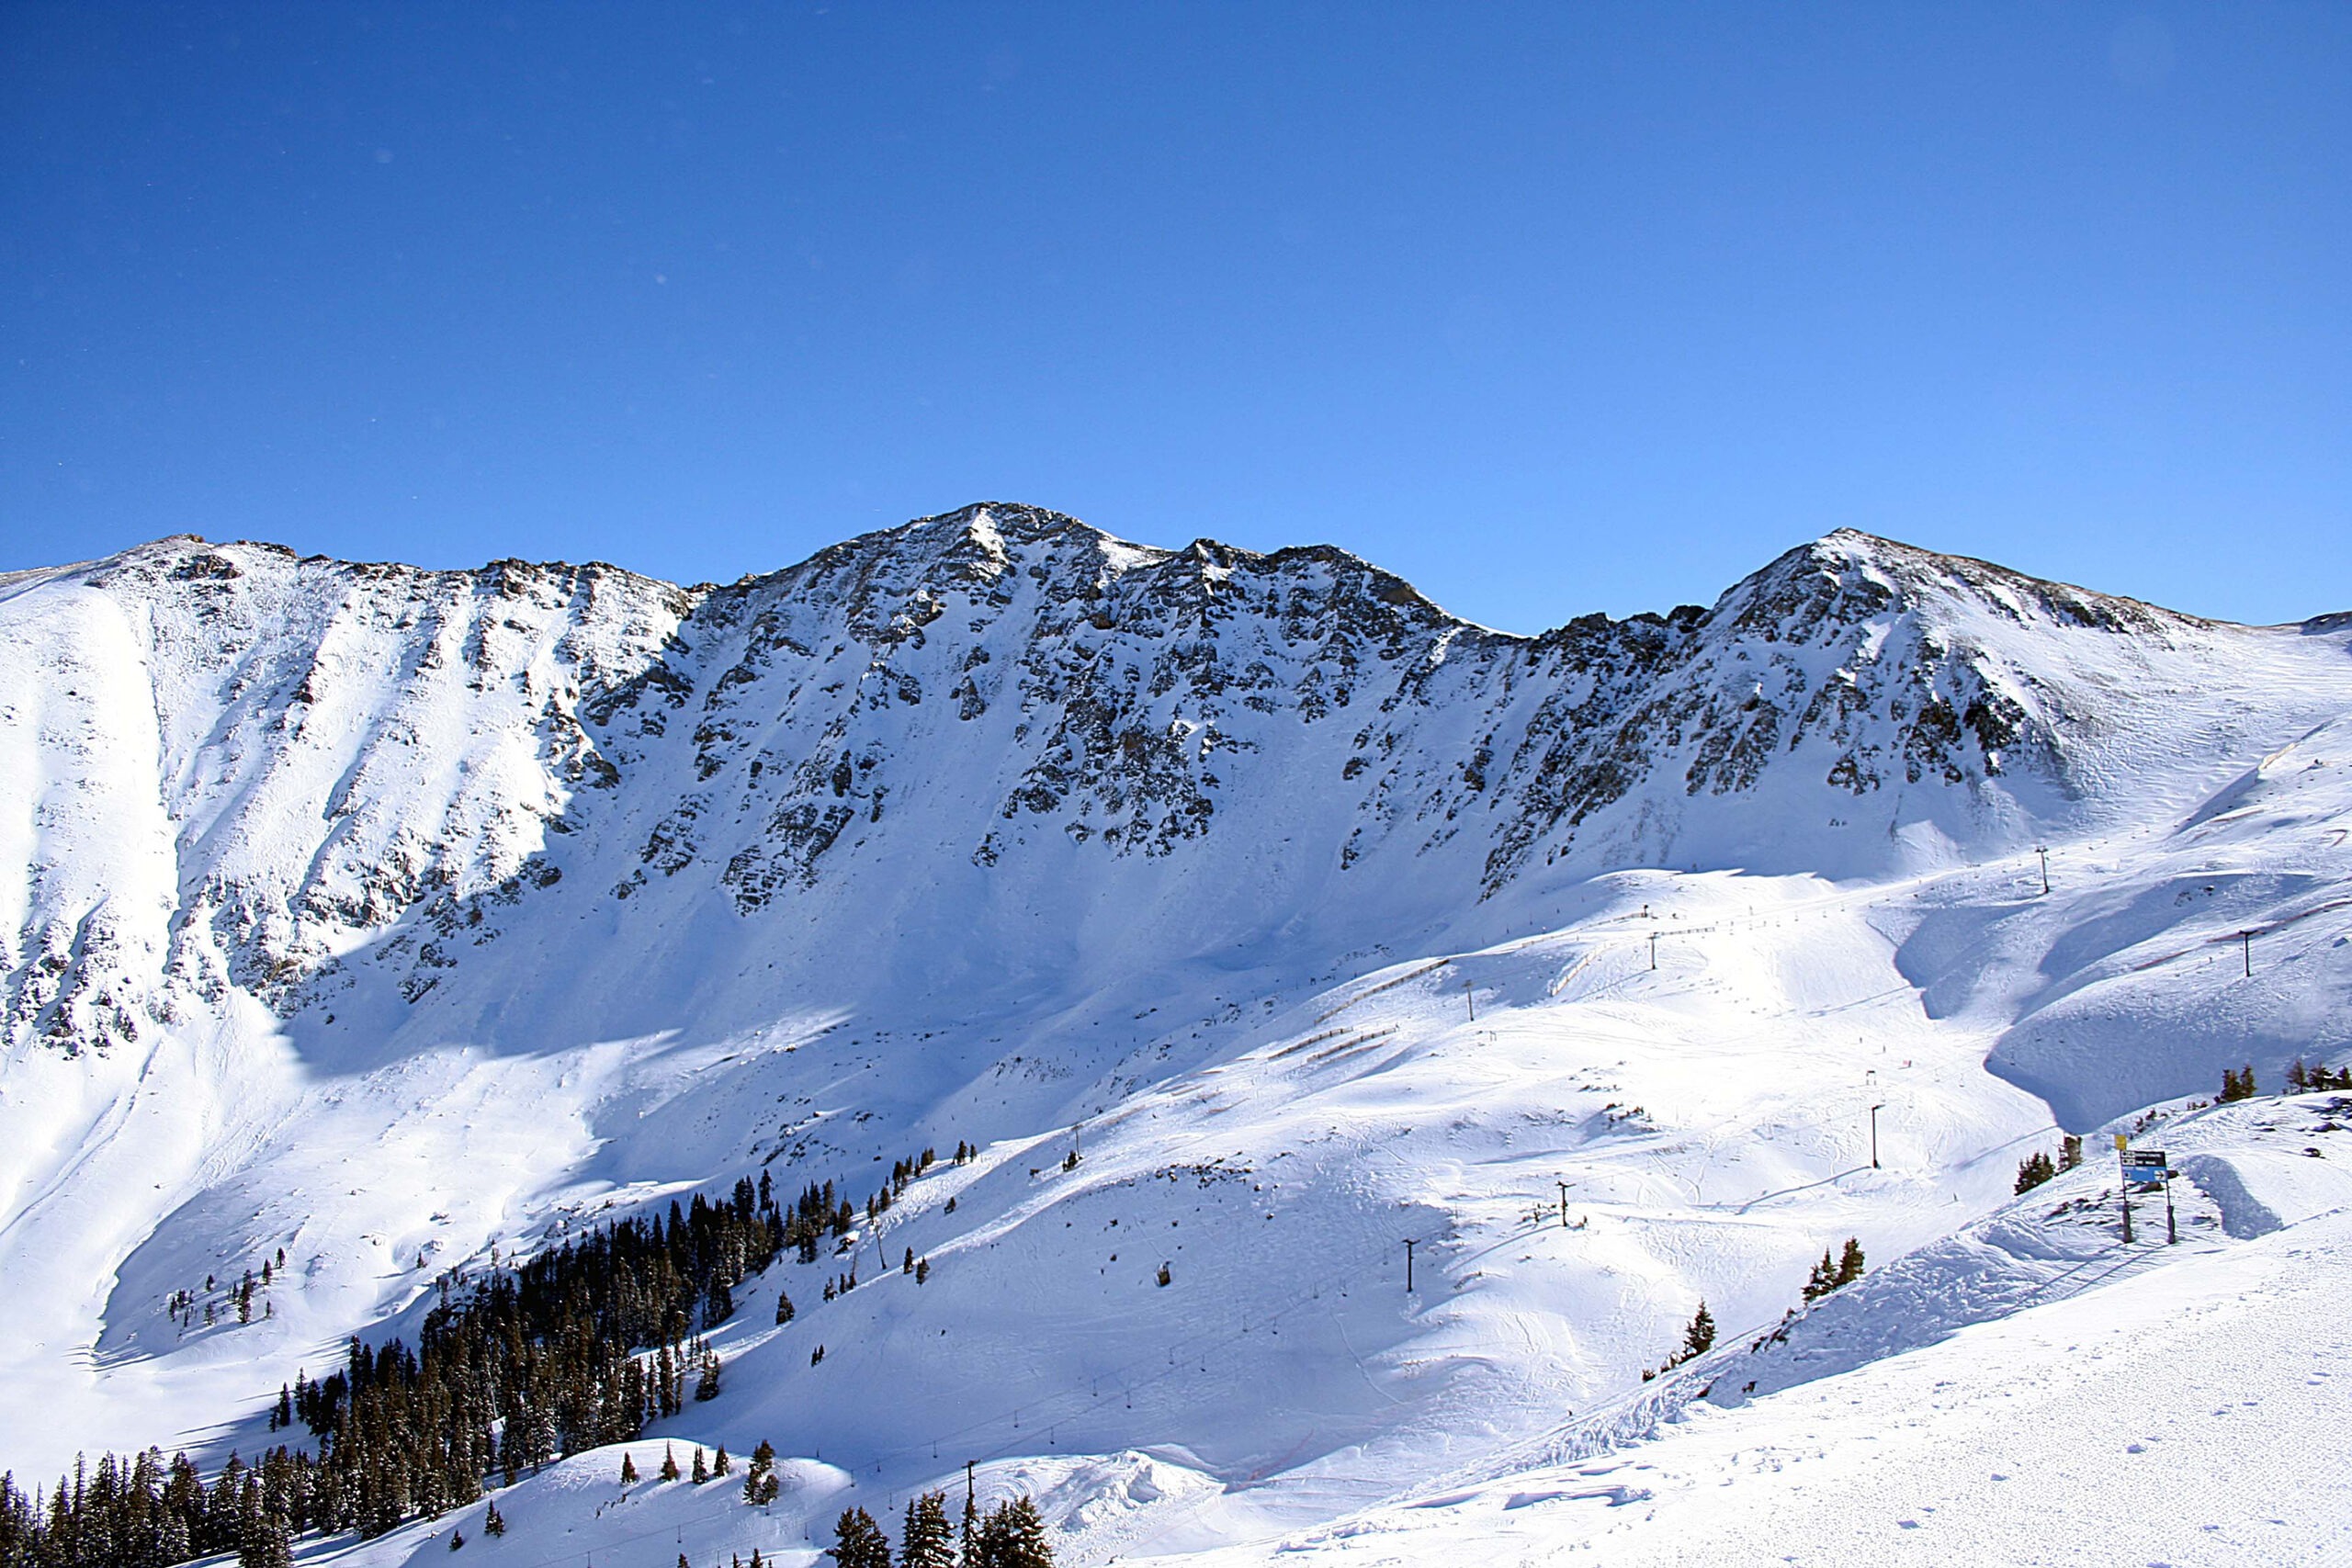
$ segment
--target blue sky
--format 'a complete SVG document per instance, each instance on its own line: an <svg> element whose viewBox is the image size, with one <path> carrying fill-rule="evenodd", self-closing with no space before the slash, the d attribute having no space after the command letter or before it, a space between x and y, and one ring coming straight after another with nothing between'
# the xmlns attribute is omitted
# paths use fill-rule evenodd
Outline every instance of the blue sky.
<svg viewBox="0 0 2352 1568"><path fill-rule="evenodd" d="M2352 6L1478 5L72 6L17 0L0 8L0 566L77 559L173 530L435 565L594 557L687 581L776 568L844 536L981 498L1030 500L1147 542L1337 543L1401 571L1455 611L1511 630L1701 600L1802 539L1847 525L2231 618L2277 621L2352 604Z"/></svg>

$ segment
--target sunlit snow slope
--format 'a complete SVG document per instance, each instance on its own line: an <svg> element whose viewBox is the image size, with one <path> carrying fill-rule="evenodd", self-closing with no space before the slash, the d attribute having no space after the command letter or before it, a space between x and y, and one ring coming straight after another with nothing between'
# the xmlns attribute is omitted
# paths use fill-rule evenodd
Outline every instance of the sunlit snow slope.
<svg viewBox="0 0 2352 1568"><path fill-rule="evenodd" d="M1336 550L1146 549L1033 508L985 505L844 543L776 575L684 590L595 565L431 573L175 537L96 564L0 578L1 1271L16 1305L0 1354L0 1468L51 1473L77 1449L254 1445L260 1400L356 1332L393 1331L440 1269L580 1219L757 1169L871 1189L896 1157L972 1139L981 1158L924 1177L856 1247L860 1289L820 1302L842 1258L777 1265L719 1334L729 1389L678 1432L798 1455L803 1513L649 1525L775 1550L846 1497L876 1506L976 1459L1053 1494L1074 1557L1185 1550L1307 1527L1542 1435L1642 1385L1702 1297L1728 1334L1777 1322L1824 1246L1858 1235L1877 1261L1951 1238L2005 1201L2020 1155L2153 1102L2213 1090L2223 1066L2344 1054L2352 921L2352 629L2222 626L1844 531L1790 553L1701 608L1514 637L1453 620L1399 581ZM285 1249L263 1316L180 1331L164 1303ZM588 1455L532 1485L584 1487L613 1467ZM585 1544L621 1515L547 1506ZM769 1327L778 1288L803 1311Z"/></svg>

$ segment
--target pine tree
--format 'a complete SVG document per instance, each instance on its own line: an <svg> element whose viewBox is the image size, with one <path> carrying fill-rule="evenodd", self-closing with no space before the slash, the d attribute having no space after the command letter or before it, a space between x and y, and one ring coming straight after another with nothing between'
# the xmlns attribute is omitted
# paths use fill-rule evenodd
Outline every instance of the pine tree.
<svg viewBox="0 0 2352 1568"><path fill-rule="evenodd" d="M728 1476L731 1472L732 1463L723 1442L716 1450L712 1466L713 1478Z"/></svg>
<svg viewBox="0 0 2352 1568"><path fill-rule="evenodd" d="M1830 1251L1826 1248L1821 1259L1815 1265L1807 1282L1803 1291L1803 1300L1808 1303L1816 1302L1835 1289L1837 1269Z"/></svg>
<svg viewBox="0 0 2352 1568"><path fill-rule="evenodd" d="M890 1568L891 1559L888 1540L877 1525L863 1507L844 1510L836 1522L836 1544L824 1554L834 1559L838 1568Z"/></svg>
<svg viewBox="0 0 2352 1568"><path fill-rule="evenodd" d="M239 1529L238 1568L293 1568L289 1533L284 1522L274 1515L256 1506L242 1519Z"/></svg>
<svg viewBox="0 0 2352 1568"><path fill-rule="evenodd" d="M2083 1144L2080 1136L2073 1134L2064 1134L2062 1141L2062 1148L2059 1164L2060 1171L2070 1170L2079 1168L2083 1161Z"/></svg>
<svg viewBox="0 0 2352 1568"><path fill-rule="evenodd" d="M483 1523L484 1533L492 1538L502 1538L506 1530L505 1522L496 1505L493 1501L488 1507Z"/></svg>
<svg viewBox="0 0 2352 1568"><path fill-rule="evenodd" d="M2037 1151L2019 1164L2013 1191L2020 1195L2052 1179L2056 1170L2047 1154Z"/></svg>
<svg viewBox="0 0 2352 1568"><path fill-rule="evenodd" d="M710 1477L704 1450L696 1445L692 1461L691 1482L697 1486L706 1483Z"/></svg>
<svg viewBox="0 0 2352 1568"><path fill-rule="evenodd" d="M743 1491L744 1502L751 1506L764 1506L775 1501L780 1491L780 1481L775 1471L775 1452L771 1443L763 1438L752 1457Z"/></svg>
<svg viewBox="0 0 2352 1568"><path fill-rule="evenodd" d="M716 1352L707 1350L702 1363L700 1374L693 1395L697 1402L706 1402L716 1398L720 1391L720 1363Z"/></svg>
<svg viewBox="0 0 2352 1568"><path fill-rule="evenodd" d="M673 1450L670 1445L665 1444L664 1461L658 1473L661 1480L664 1482L673 1482L680 1479L681 1471L674 1458Z"/></svg>
<svg viewBox="0 0 2352 1568"><path fill-rule="evenodd" d="M1702 1300L1687 1329L1681 1359L1687 1360L1705 1353L1713 1344L1716 1332L1715 1323Z"/></svg>
<svg viewBox="0 0 2352 1568"><path fill-rule="evenodd" d="M1860 1279L1864 1271L1864 1253L1857 1238L1849 1237L1844 1247L1834 1279L1833 1289L1841 1288Z"/></svg>
<svg viewBox="0 0 2352 1568"><path fill-rule="evenodd" d="M1052 1568L1052 1553L1041 1518L1029 1496L1024 1495L994 1508L981 1525L976 1540L977 1557L967 1552L966 1568Z"/></svg>
<svg viewBox="0 0 2352 1568"><path fill-rule="evenodd" d="M779 1291L775 1320L776 1325L781 1325L790 1323L796 1314L796 1310L787 1293Z"/></svg>
<svg viewBox="0 0 2352 1568"><path fill-rule="evenodd" d="M632 1454L625 1450L620 1473L620 1482L624 1486L633 1484L639 1480L638 1472L634 1465Z"/></svg>
<svg viewBox="0 0 2352 1568"><path fill-rule="evenodd" d="M956 1555L944 1493L933 1492L911 1500L906 1510L899 1556L900 1568L956 1568Z"/></svg>
<svg viewBox="0 0 2352 1568"><path fill-rule="evenodd" d="M2303 1092L2309 1085L2307 1070L2301 1060L2298 1058L2291 1061L2285 1073L2285 1082L2288 1092L2291 1094Z"/></svg>

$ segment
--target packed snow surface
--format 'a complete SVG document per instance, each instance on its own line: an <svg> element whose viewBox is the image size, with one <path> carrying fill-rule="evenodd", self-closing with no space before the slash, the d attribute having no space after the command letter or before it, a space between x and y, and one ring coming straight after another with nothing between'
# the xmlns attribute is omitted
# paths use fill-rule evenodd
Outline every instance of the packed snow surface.
<svg viewBox="0 0 2352 1568"><path fill-rule="evenodd" d="M2230 1067L2345 1059L2352 970L2352 631L2218 625L1845 532L1786 555L1702 609L1514 637L1466 625L1341 551L1150 550L1030 508L983 506L841 545L774 577L685 590L594 565L434 573L178 537L93 564L0 579L0 1268L14 1305L0 1359L0 1470L51 1477L81 1450L260 1448L262 1402L357 1334L409 1333L438 1273L751 1171L873 1190L897 1158L970 1140L835 1256L748 1280L718 1332L727 1392L631 1444L640 1473L696 1444L794 1454L778 1503L748 1509L726 1484L618 1483L616 1453L581 1453L496 1495L510 1533L485 1540L472 1509L313 1557L403 1562L459 1529L489 1562L808 1555L848 1503L888 1514L929 1485L1037 1495L1069 1560L1535 1561L2025 1560L2320 1561L2343 1549L2341 1484L2306 1457L2343 1433L2333 1372L2351 1187L2325 1097L2178 1112ZM2182 1242L2113 1235L2111 1142L2164 1105ZM1814 1260L1853 1235L1871 1273L1784 1325ZM2091 1163L2013 1200L2018 1161L2086 1134ZM1652 1381L1702 1300L1724 1332L1716 1352ZM224 1285L284 1250L250 1323L221 1308ZM182 1289L216 1312L185 1327L164 1307Z"/></svg>

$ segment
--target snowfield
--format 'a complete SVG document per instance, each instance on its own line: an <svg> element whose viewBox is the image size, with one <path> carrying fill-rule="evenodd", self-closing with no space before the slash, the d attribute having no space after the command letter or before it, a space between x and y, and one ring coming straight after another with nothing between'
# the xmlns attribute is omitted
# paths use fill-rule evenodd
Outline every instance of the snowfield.
<svg viewBox="0 0 2352 1568"><path fill-rule="evenodd" d="M431 573L174 538L99 563L0 578L0 1269L15 1304L0 1356L0 1468L44 1485L81 1450L256 1453L278 1384L338 1365L346 1336L413 1335L438 1275L753 1171L865 1193L926 1146L944 1157L835 1255L771 1266L713 1333L726 1387L625 1448L575 1455L493 1495L510 1529L487 1539L481 1503L375 1540L309 1542L304 1562L491 1563L810 1562L843 1506L896 1516L923 1488L1035 1495L1068 1562L2198 1562L2346 1561L2342 1299L2352 1240L2352 1104L2327 1094L2192 1109L2245 1064L2271 1095L2290 1061L2352 1062L2352 628L2224 626L1844 532L1789 554L1701 609L1517 638L1465 625L1340 551L1149 550L1029 508L981 507L843 544L774 577L684 590L596 566ZM777 1503L651 1477L665 1447L748 1452L765 1438L789 1458ZM2171 1153L2178 1245L2143 1195L2130 1247L2117 1230L2115 1132ZM1814 1261L1853 1236L1869 1274L1791 1319ZM2018 1198L2018 1162L2082 1134L2087 1163ZM1656 1377L1702 1300L1721 1331L1714 1351ZM273 1279L241 1323L222 1288L269 1258Z"/></svg>

